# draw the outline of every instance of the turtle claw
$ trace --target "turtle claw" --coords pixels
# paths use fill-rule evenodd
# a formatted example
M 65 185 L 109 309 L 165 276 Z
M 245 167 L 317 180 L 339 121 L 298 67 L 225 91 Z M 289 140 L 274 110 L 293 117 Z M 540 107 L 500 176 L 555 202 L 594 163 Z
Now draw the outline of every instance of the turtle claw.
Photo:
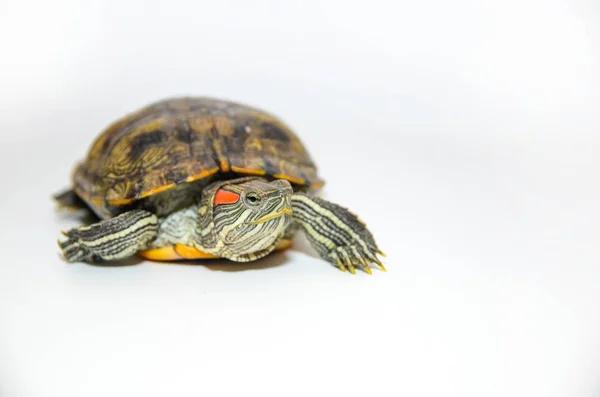
M 355 262 L 348 252 L 348 250 L 342 249 L 338 249 L 339 253 L 342 258 L 344 263 L 350 272 L 352 274 L 356 274 L 355 268 L 354 266 Z
M 67 259 L 63 251 L 62 250 L 62 243 L 59 238 L 58 240 L 57 238 L 57 244 L 58 246 L 61 250 L 62 251 L 58 253 L 59 258 L 64 261 L 65 261 L 66 263 Z
M 377 264 L 382 271 L 387 272 L 386 268 L 385 267 L 379 259 L 376 254 L 370 253 L 368 253 L 367 258 L 373 263 Z M 383 254 L 378 250 L 375 251 L 381 255 Z
M 346 272 L 347 270 L 347 269 L 343 261 L 338 257 L 336 260 L 336 265 L 341 271 Z
M 373 260 L 374 263 L 377 264 L 382 271 L 387 272 L 386 268 L 385 267 L 381 261 L 375 256 Z
M 332 252 L 330 255 L 331 258 L 334 263 L 342 272 L 346 272 L 348 270 L 347 269 L 344 263 L 340 258 L 336 252 Z
M 347 269 L 352 274 L 356 274 L 356 269 L 357 267 L 363 270 L 366 274 L 372 275 L 372 270 L 369 264 L 376 264 L 382 271 L 386 271 L 385 267 L 377 257 L 376 250 L 369 250 L 357 245 L 345 246 L 337 247 L 329 253 L 329 257 L 328 260 L 333 263 L 341 270 L 345 272 Z

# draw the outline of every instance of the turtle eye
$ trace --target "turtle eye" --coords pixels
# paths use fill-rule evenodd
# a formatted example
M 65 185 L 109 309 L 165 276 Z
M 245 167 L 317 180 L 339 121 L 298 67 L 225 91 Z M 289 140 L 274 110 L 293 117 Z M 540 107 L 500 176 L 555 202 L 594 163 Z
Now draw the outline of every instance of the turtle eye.
M 246 195 L 246 201 L 251 205 L 255 206 L 259 204 L 260 202 L 260 198 L 256 193 L 252 192 Z

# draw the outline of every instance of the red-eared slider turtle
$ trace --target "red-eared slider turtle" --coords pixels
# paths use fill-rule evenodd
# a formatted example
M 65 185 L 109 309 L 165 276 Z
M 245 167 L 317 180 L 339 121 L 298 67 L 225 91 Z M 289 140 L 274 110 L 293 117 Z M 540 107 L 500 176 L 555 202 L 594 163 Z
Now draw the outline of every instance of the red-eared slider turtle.
M 381 253 L 365 224 L 345 208 L 314 195 L 323 184 L 312 159 L 299 139 L 281 120 L 259 109 L 220 99 L 184 97 L 159 101 L 128 115 L 112 124 L 96 138 L 84 160 L 74 169 L 71 189 L 54 197 L 64 206 L 90 208 L 100 219 L 99 223 L 74 228 L 64 233 L 67 240 L 58 243 L 67 262 L 99 262 L 123 259 L 137 253 L 151 260 L 171 260 L 205 258 L 223 258 L 240 262 L 256 260 L 278 249 L 286 249 L 296 230 L 302 229 L 313 247 L 323 259 L 353 273 L 358 266 L 370 273 L 369 263 L 376 263 L 384 269 L 377 257 Z

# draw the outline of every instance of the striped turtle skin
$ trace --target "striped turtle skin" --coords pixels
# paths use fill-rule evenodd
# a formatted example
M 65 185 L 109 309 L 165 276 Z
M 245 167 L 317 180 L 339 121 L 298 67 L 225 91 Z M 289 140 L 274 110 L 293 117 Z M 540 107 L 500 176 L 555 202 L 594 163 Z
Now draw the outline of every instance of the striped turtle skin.
M 315 196 L 324 182 L 319 176 L 314 162 L 298 136 L 277 117 L 254 107 L 225 100 L 205 97 L 184 97 L 167 99 L 150 104 L 112 123 L 94 140 L 85 158 L 74 169 L 71 188 L 54 197 L 62 207 L 89 209 L 98 216 L 99 222 L 62 232 L 67 240 L 58 242 L 64 258 L 69 262 L 105 262 L 118 260 L 137 254 L 151 260 L 169 260 L 223 258 L 239 262 L 258 260 L 274 251 L 288 248 L 295 233 L 302 230 L 318 254 L 327 261 L 354 274 L 356 266 L 371 274 L 369 264 L 375 263 L 385 270 L 377 256 L 382 254 L 365 224 L 346 208 Z

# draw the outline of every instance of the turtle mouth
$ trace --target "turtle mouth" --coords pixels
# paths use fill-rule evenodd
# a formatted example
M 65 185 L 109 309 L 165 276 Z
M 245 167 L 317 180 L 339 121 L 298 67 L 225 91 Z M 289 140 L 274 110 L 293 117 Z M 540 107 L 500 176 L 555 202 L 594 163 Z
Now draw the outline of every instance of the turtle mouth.
M 292 215 L 293 211 L 289 208 L 288 207 L 284 207 L 284 208 L 276 212 L 270 213 L 259 219 L 249 222 L 250 225 L 254 225 L 261 224 L 266 222 L 280 217 L 286 215 Z

